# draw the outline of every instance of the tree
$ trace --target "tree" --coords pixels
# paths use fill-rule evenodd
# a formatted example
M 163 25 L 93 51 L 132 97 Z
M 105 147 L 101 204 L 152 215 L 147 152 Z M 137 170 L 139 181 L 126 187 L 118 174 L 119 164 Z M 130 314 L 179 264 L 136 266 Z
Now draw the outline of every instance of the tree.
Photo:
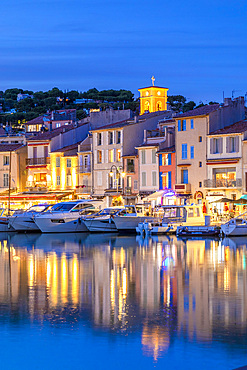
M 172 95 L 168 96 L 167 100 L 170 105 L 172 110 L 178 113 L 183 111 L 183 107 L 186 101 L 186 98 L 184 96 L 180 95 Z

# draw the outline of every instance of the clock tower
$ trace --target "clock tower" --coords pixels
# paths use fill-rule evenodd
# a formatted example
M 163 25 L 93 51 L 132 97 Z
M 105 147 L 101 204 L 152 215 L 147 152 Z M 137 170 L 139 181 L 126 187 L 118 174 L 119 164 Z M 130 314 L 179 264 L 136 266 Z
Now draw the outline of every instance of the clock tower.
M 154 85 L 155 77 L 154 79 L 154 75 L 151 79 L 152 79 L 152 86 L 147 87 L 138 89 L 140 93 L 140 115 L 144 114 L 145 113 L 149 113 L 159 111 L 163 111 L 167 110 L 167 94 L 168 88 L 159 87 Z

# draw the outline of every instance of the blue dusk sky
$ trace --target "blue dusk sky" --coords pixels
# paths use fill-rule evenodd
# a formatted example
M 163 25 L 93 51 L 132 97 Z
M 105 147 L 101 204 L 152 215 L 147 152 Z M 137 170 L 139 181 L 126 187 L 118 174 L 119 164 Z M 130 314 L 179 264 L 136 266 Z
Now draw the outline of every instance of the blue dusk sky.
M 180 0 L 174 1 L 158 0 L 20 0 L 0 0 L 0 90 L 15 87 L 34 90 L 47 90 L 55 86 L 61 89 L 75 89 L 81 91 L 94 87 L 98 89 L 130 89 L 138 96 L 138 88 L 151 85 L 151 75 L 155 75 L 157 85 L 169 88 L 169 94 L 182 94 L 189 100 L 202 101 L 206 103 L 211 100 L 222 101 L 223 91 L 226 97 L 231 96 L 234 89 L 234 96 L 243 95 L 247 92 L 247 43 L 246 39 L 247 29 L 247 0 L 234 1 L 224 0 Z

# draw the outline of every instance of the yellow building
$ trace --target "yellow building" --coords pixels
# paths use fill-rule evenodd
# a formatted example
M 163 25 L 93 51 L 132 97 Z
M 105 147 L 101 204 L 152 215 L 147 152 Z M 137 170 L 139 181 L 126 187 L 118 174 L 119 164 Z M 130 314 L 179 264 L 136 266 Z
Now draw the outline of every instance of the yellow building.
M 154 77 L 152 77 L 152 86 L 147 87 L 139 89 L 138 90 L 140 93 L 140 115 L 145 114 L 143 113 L 148 113 L 167 110 L 167 94 L 168 88 L 158 87 L 159 86 L 154 86 Z
M 54 151 L 50 153 L 51 180 L 52 184 L 52 190 L 75 190 L 78 184 L 78 176 L 77 172 L 78 166 L 78 158 L 77 154 L 78 150 L 78 143 L 70 145 Z

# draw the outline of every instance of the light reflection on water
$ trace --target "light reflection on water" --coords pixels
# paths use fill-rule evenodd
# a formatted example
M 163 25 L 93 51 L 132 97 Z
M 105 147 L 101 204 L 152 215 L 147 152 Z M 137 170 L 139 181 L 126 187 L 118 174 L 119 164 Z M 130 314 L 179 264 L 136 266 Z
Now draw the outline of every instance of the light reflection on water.
M 174 236 L 144 239 L 134 236 L 101 235 L 85 234 L 50 235 L 40 234 L 2 234 L 0 236 L 0 331 L 7 327 L 5 334 L 18 323 L 14 339 L 23 334 L 24 326 L 31 325 L 31 335 L 36 336 L 40 329 L 45 329 L 44 339 L 49 342 L 54 329 L 59 333 L 66 333 L 66 340 L 74 343 L 76 330 L 77 340 L 82 341 L 85 335 L 93 337 L 91 345 L 84 344 L 88 354 L 88 359 L 84 357 L 85 368 L 95 367 L 92 363 L 92 348 L 98 352 L 114 339 L 110 352 L 102 362 L 100 368 L 115 368 L 115 364 L 111 360 L 124 348 L 127 352 L 124 363 L 118 362 L 118 368 L 145 367 L 192 368 L 200 362 L 200 368 L 207 368 L 232 368 L 247 364 L 245 347 L 247 343 L 246 334 L 247 325 L 246 258 L 246 239 L 241 238 L 218 240 L 177 240 Z M 131 352 L 134 350 L 136 365 L 133 361 Z M 59 365 L 59 358 L 55 358 L 54 363 Z M 74 344 L 79 349 L 81 342 Z M 63 361 L 59 366 L 63 368 Z

